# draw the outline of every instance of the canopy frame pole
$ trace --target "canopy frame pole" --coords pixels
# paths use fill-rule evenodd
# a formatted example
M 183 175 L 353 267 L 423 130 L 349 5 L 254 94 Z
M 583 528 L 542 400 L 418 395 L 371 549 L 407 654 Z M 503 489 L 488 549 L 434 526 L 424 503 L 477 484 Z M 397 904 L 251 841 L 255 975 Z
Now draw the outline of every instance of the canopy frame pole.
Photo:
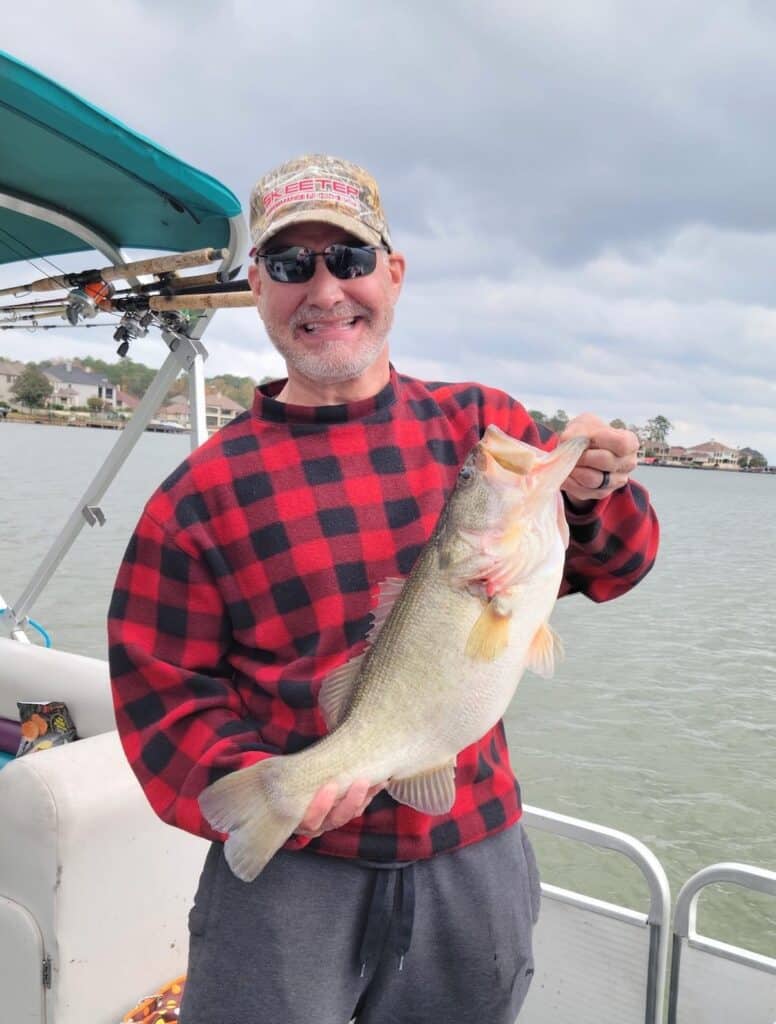
M 155 415 L 169 388 L 182 370 L 191 372 L 190 392 L 192 396 L 192 449 L 207 438 L 203 363 L 208 353 L 200 339 L 217 310 L 211 309 L 193 323 L 185 333 L 165 329 L 163 336 L 170 348 L 169 354 L 119 438 L 16 603 L 6 608 L 5 613 L 11 622 L 11 638 L 28 640 L 23 631 L 29 611 L 73 544 L 85 523 L 102 525 L 106 521 L 99 502 L 150 421 Z M 230 235 L 227 254 L 220 269 L 227 273 L 238 261 L 238 256 L 246 247 L 248 235 L 243 218 L 239 215 L 229 219 Z M 113 250 L 112 243 L 95 235 L 89 241 L 96 248 L 117 263 L 125 262 L 120 250 Z
M 192 452 L 208 438 L 206 412 L 206 395 L 204 371 L 204 362 L 208 353 L 204 350 L 201 358 L 196 358 L 189 370 L 189 388 L 191 444 Z M 248 250 L 250 239 L 244 219 L 241 215 L 229 219 L 229 239 L 226 247 L 229 255 L 221 265 L 221 272 L 226 276 L 238 262 L 237 255 Z M 187 335 L 196 341 L 202 337 L 216 311 L 210 308 L 195 323 Z
M 150 421 L 154 418 L 168 390 L 181 371 L 190 369 L 197 357 L 203 357 L 206 353 L 201 343 L 190 339 L 181 333 L 170 339 L 170 353 L 111 451 L 88 487 L 17 602 L 6 610 L 15 626 L 22 627 L 32 606 L 58 567 L 86 523 L 92 526 L 104 523 L 105 518 L 98 504 Z
M 208 438 L 206 411 L 206 397 L 204 367 L 204 360 L 202 356 L 196 355 L 189 370 L 190 431 L 191 445 L 192 452 Z
M 125 262 L 120 249 L 112 242 L 87 223 L 77 219 L 51 206 L 16 195 L 0 191 L 0 207 L 49 223 L 81 239 L 91 247 L 106 256 L 112 264 L 121 264 Z M 44 259 L 45 254 L 30 253 L 20 256 L 20 260 Z

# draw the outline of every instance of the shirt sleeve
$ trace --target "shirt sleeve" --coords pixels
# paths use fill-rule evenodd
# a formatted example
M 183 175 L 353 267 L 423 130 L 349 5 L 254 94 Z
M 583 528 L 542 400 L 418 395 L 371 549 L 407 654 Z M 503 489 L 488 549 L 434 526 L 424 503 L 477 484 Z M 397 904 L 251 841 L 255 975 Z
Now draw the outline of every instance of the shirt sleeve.
M 574 509 L 566 501 L 566 517 L 569 525 L 570 537 L 560 595 L 580 592 L 598 603 L 620 596 L 631 589 L 649 572 L 655 561 L 659 540 L 659 525 L 647 492 L 637 481 L 632 481 L 584 510 Z
M 659 524 L 645 487 L 631 479 L 628 484 L 609 495 L 582 508 L 574 508 L 565 500 L 566 514 L 570 535 L 560 596 L 581 592 L 594 601 L 601 602 L 620 596 L 636 585 L 651 569 L 655 560 L 659 542 Z M 519 403 L 514 403 L 510 410 L 510 422 L 503 429 L 528 443 L 547 449 L 555 448 L 558 437 L 547 428 L 537 425 Z
M 232 632 L 226 606 L 206 563 L 177 543 L 146 510 L 131 539 L 118 574 L 108 617 L 109 663 L 117 728 L 127 757 L 154 811 L 165 821 L 209 840 L 225 838 L 210 828 L 199 809 L 198 798 L 203 788 L 228 772 L 256 763 L 273 753 L 261 742 L 258 723 L 245 716 L 245 709 L 233 683 L 227 656 Z

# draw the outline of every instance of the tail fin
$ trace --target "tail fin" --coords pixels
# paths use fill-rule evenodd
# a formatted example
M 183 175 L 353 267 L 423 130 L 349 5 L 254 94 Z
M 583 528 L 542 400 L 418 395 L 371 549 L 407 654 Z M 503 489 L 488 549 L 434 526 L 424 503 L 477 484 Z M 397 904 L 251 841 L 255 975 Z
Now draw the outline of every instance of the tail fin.
M 284 772 L 286 757 L 268 759 L 228 775 L 204 790 L 198 800 L 204 815 L 213 828 L 229 834 L 225 847 L 225 855 L 230 868 L 237 877 L 246 882 L 253 881 L 291 834 L 302 818 L 307 805 L 306 799 L 300 799 L 298 812 L 288 800 L 279 778 Z M 282 808 L 278 796 L 283 795 Z

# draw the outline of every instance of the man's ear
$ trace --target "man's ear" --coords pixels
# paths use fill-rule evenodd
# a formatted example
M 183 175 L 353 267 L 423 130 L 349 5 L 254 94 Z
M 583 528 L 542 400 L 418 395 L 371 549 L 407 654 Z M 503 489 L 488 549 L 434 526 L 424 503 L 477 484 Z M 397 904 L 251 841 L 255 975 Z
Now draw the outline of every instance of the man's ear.
M 261 290 L 261 280 L 259 266 L 252 261 L 248 269 L 248 280 L 255 300 L 258 301 Z
M 406 265 L 404 256 L 400 253 L 396 252 L 392 252 L 387 255 L 389 273 L 391 278 L 391 281 L 397 296 L 401 289 L 405 273 Z

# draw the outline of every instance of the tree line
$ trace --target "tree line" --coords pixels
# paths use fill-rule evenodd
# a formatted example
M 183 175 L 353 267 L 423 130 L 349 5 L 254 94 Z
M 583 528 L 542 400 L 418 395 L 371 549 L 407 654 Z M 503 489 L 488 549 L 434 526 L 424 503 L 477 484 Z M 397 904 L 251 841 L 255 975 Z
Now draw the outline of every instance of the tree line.
M 660 414 L 648 420 L 643 426 L 628 424 L 618 417 L 610 422 L 610 426 L 620 429 L 628 429 L 637 435 L 646 456 L 660 457 L 664 455 L 668 435 L 674 426 L 668 418 Z M 538 410 L 529 410 L 529 414 L 536 422 L 546 426 L 559 434 L 564 430 L 570 419 L 564 410 L 559 409 L 551 417 Z M 759 469 L 768 467 L 767 459 L 757 450 L 748 447 L 740 450 L 738 465 L 742 468 Z
M 617 418 L 610 421 L 610 426 L 617 429 L 628 429 L 637 435 L 642 443 L 649 442 L 664 444 L 669 432 L 673 429 L 673 425 L 664 415 L 658 415 L 648 421 L 646 425 L 640 426 L 633 424 L 627 424 L 621 419 Z M 559 434 L 564 430 L 568 423 L 570 418 L 564 410 L 559 409 L 551 417 L 539 410 L 531 409 L 528 414 L 538 423 L 548 427 Z
M 107 378 L 114 387 L 137 398 L 142 398 L 158 371 L 128 357 L 115 364 L 89 356 L 68 360 L 77 368 L 91 371 L 94 375 Z M 54 365 L 53 361 L 46 360 L 36 363 L 30 361 L 11 387 L 11 392 L 18 401 L 29 408 L 41 408 L 51 399 L 54 390 L 51 382 L 45 375 L 44 370 Z M 218 392 L 234 400 L 246 408 L 250 408 L 256 383 L 251 377 L 222 374 L 205 380 L 207 388 Z M 187 392 L 187 379 L 184 374 L 176 380 L 166 394 L 163 405 Z M 95 397 L 86 404 L 96 411 L 102 407 L 102 402 Z
M 141 399 L 157 371 L 128 357 L 115 364 L 91 357 L 71 360 L 74 365 L 105 377 L 116 387 L 129 394 Z M 53 362 L 46 361 L 39 363 L 28 363 L 10 390 L 17 400 L 31 409 L 43 407 L 53 394 L 53 386 L 43 372 Z M 620 418 L 613 419 L 609 424 L 614 428 L 630 430 L 638 436 L 646 455 L 664 455 L 664 447 L 673 425 L 667 417 L 659 413 L 642 426 L 627 424 Z M 222 374 L 205 380 L 207 387 L 233 399 L 245 408 L 250 408 L 257 383 L 252 377 Z M 539 410 L 529 409 L 529 414 L 535 422 L 561 434 L 571 418 L 560 408 L 551 416 Z M 743 468 L 765 468 L 768 462 L 761 453 L 751 448 L 742 449 L 738 464 Z M 165 398 L 164 405 L 187 392 L 187 381 L 184 375 L 173 383 Z M 104 404 L 97 398 L 90 398 L 86 404 L 94 411 L 99 411 Z

